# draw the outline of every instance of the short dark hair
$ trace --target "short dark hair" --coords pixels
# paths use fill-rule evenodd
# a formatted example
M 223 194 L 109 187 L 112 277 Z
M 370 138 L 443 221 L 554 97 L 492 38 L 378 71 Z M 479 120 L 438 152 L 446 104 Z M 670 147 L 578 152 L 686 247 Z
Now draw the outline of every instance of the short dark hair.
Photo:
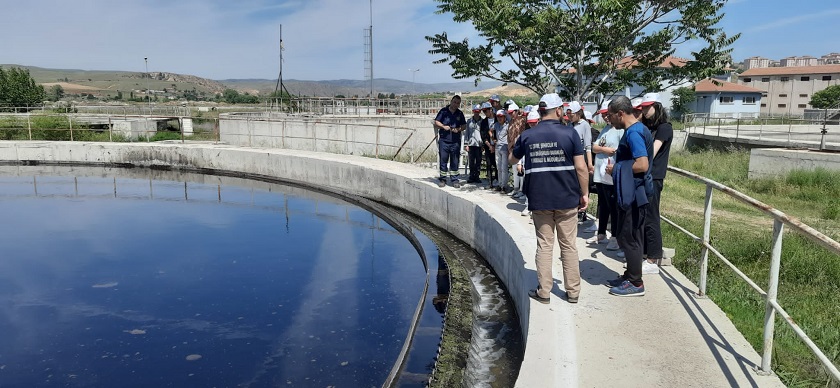
M 460 95 L 456 95 L 454 96 L 453 96 L 451 100 L 456 100 L 456 98 L 459 102 L 460 101 L 462 100 Z
M 628 115 L 633 114 L 633 107 L 631 101 L 628 97 L 624 96 L 619 96 L 611 101 L 608 107 L 608 111 L 611 113 L 616 113 L 620 111 Z
M 541 118 L 542 118 L 548 115 L 551 110 L 547 109 L 547 105 L 545 101 L 540 101 L 538 105 L 538 112 Z

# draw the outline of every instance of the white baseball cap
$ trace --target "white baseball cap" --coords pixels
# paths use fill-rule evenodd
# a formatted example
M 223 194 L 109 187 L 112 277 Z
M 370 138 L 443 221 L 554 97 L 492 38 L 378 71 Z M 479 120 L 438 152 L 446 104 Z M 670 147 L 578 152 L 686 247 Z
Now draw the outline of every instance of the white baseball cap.
M 644 100 L 641 98 L 635 98 L 631 100 L 631 105 L 632 105 L 634 109 L 641 109 L 641 102 Z
M 660 99 L 659 93 L 646 93 L 643 97 L 641 103 L 639 104 L 642 108 L 643 107 L 651 105 L 656 102 L 661 102 Z
M 526 120 L 528 123 L 532 123 L 537 122 L 540 120 L 540 116 L 538 111 L 536 110 L 531 110 L 528 114 Z
M 588 111 L 584 111 L 584 116 L 587 121 L 592 122 L 593 122 L 593 115 L 592 113 Z
M 508 108 L 508 112 L 513 112 L 511 111 L 519 110 L 520 109 L 518 105 L 515 103 L 511 103 Z
M 544 109 L 552 109 L 560 107 L 563 105 L 563 101 L 557 93 L 549 93 L 551 94 L 546 94 L 541 97 L 540 101 L 541 105 L 544 104 Z
M 506 116 L 506 112 L 502 109 L 500 109 L 496 111 L 495 115 L 498 116 Z
M 496 102 L 500 101 L 500 97 L 496 94 L 492 94 L 488 100 L 489 101 L 496 101 Z
M 596 113 L 600 114 L 603 114 L 607 112 L 608 110 L 609 105 L 611 102 L 611 100 L 606 100 L 608 101 L 603 102 L 601 106 L 599 111 Z
M 571 101 L 568 106 L 567 109 L 572 111 L 572 113 L 576 113 L 580 111 L 582 109 L 581 104 L 577 101 Z

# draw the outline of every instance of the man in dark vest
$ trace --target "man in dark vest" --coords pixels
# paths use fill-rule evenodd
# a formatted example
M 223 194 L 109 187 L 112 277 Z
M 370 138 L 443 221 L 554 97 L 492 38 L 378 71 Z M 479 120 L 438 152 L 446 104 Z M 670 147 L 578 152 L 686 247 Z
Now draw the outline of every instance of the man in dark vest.
M 454 188 L 460 188 L 459 175 L 459 168 L 461 140 L 461 132 L 466 129 L 466 120 L 464 115 L 460 109 L 461 97 L 456 94 L 451 100 L 449 105 L 441 109 L 437 115 L 434 122 L 434 126 L 438 131 L 439 164 L 440 174 L 438 184 L 439 187 L 445 187 L 448 175 Z
M 560 96 L 553 92 L 542 97 L 539 106 L 541 120 L 536 126 L 520 134 L 511 152 L 510 161 L 513 165 L 525 156 L 523 191 L 528 199 L 528 208 L 532 213 L 537 241 L 536 260 L 538 287 L 528 292 L 530 297 L 543 304 L 548 304 L 553 286 L 552 262 L 555 232 L 560 247 L 566 296 L 569 303 L 577 303 L 580 292 L 580 277 L 579 258 L 575 242 L 578 227 L 577 212 L 588 207 L 589 172 L 584 156 L 584 151 L 580 138 L 574 128 L 561 123 L 563 105 Z

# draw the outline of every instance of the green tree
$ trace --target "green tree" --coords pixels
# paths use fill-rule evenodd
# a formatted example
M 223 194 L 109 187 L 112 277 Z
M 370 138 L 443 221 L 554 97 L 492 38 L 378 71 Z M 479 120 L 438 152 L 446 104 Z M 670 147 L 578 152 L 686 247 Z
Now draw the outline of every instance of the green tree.
M 681 119 L 683 115 L 693 113 L 689 106 L 696 101 L 696 93 L 693 87 L 681 87 L 676 89 L 672 93 L 672 105 L 671 110 L 674 115 L 675 119 Z
M 731 45 L 740 35 L 729 36 L 716 26 L 724 15 L 721 11 L 725 0 L 437 0 L 439 14 L 451 14 L 455 22 L 472 24 L 484 41 L 475 44 L 466 39 L 452 41 L 446 32 L 425 37 L 432 45 L 431 53 L 445 56 L 434 63 L 448 63 L 453 70 L 452 76 L 459 79 L 474 78 L 476 83 L 483 78 L 521 85 L 541 95 L 559 85 L 567 98 L 582 99 L 595 94 L 610 95 L 634 84 L 640 85 L 648 91 L 657 90 L 689 80 L 703 79 L 721 71 L 731 51 Z M 668 57 L 673 55 L 677 47 L 689 41 L 703 45 L 684 66 L 662 66 Z
M 118 90 L 116 95 L 115 100 L 122 100 L 124 98 L 123 95 L 122 91 L 120 91 Z
M 60 85 L 57 84 L 50 87 L 49 95 L 51 100 L 56 101 L 57 101 L 64 97 L 65 93 L 64 88 Z
M 13 67 L 7 70 L 0 67 L 0 106 L 13 107 L 31 107 L 39 105 L 46 99 L 46 93 L 44 87 L 36 83 L 34 79 L 30 76 L 29 70 Z
M 230 104 L 236 104 L 238 101 L 240 97 L 240 93 L 237 91 L 233 89 L 225 89 L 222 94 L 222 99 L 226 102 Z
M 814 108 L 821 109 L 832 109 L 840 107 L 840 85 L 834 85 L 826 88 L 813 94 L 810 103 Z
M 397 98 L 396 97 L 395 92 L 394 94 L 393 92 L 389 94 L 388 98 L 393 99 Z

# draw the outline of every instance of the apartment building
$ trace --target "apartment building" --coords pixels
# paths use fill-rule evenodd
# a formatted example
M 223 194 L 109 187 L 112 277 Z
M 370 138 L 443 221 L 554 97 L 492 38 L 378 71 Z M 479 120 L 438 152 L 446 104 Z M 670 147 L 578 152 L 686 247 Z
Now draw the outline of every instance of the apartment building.
M 745 59 L 743 62 L 744 69 L 760 68 L 764 68 L 772 66 L 772 59 L 756 56 Z
M 840 83 L 840 65 L 824 65 L 822 66 L 805 66 L 783 67 L 755 68 L 747 70 L 740 75 L 738 83 L 742 85 L 761 90 L 763 92 L 760 106 L 761 115 L 787 115 L 800 116 L 804 114 L 805 109 L 813 108 L 809 103 L 813 94 L 826 88 Z
M 795 56 L 780 59 L 780 65 L 783 67 L 794 67 L 811 66 L 815 66 L 819 65 L 819 61 L 816 57 L 810 56 L 803 56 L 799 57 Z

